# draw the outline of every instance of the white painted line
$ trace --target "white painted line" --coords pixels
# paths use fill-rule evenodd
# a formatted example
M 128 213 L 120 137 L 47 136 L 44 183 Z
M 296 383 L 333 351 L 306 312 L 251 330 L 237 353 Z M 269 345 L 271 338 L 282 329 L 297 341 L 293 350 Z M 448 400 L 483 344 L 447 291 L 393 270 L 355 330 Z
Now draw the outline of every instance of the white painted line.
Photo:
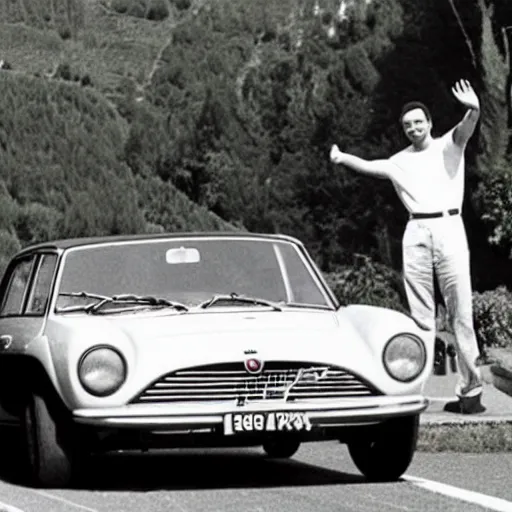
M 499 498 L 445 484 L 438 482 L 412 476 L 404 475 L 402 479 L 422 488 L 443 495 L 470 503 L 479 505 L 490 510 L 498 512 L 512 512 L 512 502 Z
M 22 510 L 13 506 L 0 502 L 0 512 L 23 512 Z
M 33 489 L 29 489 L 33 492 L 47 498 L 55 500 L 85 511 L 90 512 L 99 512 L 98 510 L 94 509 L 88 507 L 74 502 L 53 494 L 44 491 Z M 0 508 L 0 512 L 2 512 L 1 510 Z

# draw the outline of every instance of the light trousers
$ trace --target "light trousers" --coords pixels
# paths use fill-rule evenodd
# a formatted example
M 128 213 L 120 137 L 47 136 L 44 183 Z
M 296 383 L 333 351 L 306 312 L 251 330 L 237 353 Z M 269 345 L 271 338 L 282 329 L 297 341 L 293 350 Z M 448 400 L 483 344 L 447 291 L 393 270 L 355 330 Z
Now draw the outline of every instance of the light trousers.
M 459 377 L 455 392 L 460 397 L 474 396 L 482 392 L 482 380 L 480 371 L 476 364 L 479 352 L 473 324 L 472 292 L 468 243 L 463 222 L 459 215 L 429 219 L 411 219 L 407 224 L 403 238 L 403 260 L 405 288 L 411 314 L 422 326 L 431 332 L 431 343 L 435 343 L 436 309 L 434 289 L 434 278 L 436 278 L 447 309 L 448 322 L 454 335 L 456 352 L 458 357 Z

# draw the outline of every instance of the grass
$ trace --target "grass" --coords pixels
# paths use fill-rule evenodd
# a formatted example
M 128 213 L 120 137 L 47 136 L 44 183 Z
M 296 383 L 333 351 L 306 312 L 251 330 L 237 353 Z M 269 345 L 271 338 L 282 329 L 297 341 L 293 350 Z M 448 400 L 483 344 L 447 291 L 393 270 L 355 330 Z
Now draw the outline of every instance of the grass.
M 490 422 L 486 423 L 465 424 L 457 425 L 421 425 L 417 450 L 430 453 L 445 452 L 474 453 L 485 453 L 512 452 L 512 423 L 500 422 Z

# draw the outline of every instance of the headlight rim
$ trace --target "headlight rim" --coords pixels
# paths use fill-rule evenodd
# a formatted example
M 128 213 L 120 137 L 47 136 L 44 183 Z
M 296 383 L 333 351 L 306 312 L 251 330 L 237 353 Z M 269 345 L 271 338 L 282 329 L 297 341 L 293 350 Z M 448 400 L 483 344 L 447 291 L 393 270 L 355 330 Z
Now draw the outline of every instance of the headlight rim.
M 78 361 L 77 366 L 77 374 L 81 387 L 89 394 L 98 398 L 104 398 L 115 394 L 123 385 L 126 382 L 128 374 L 128 365 L 125 357 L 119 348 L 107 343 L 93 345 L 83 352 Z M 114 389 L 107 392 L 99 393 L 85 385 L 81 375 L 81 368 L 85 358 L 93 352 L 102 349 L 107 349 L 112 351 L 119 357 L 122 363 L 123 374 L 123 378 L 118 386 Z
M 387 373 L 390 377 L 398 382 L 406 384 L 412 382 L 418 378 L 422 373 L 425 369 L 427 362 L 427 352 L 425 344 L 421 338 L 415 334 L 408 332 L 402 332 L 394 335 L 388 340 L 384 346 L 382 353 L 382 363 Z M 421 350 L 422 363 L 419 371 L 411 377 L 407 379 L 403 379 L 399 378 L 391 372 L 386 361 L 386 353 L 390 345 L 395 339 L 400 337 L 407 337 L 411 339 L 417 343 Z

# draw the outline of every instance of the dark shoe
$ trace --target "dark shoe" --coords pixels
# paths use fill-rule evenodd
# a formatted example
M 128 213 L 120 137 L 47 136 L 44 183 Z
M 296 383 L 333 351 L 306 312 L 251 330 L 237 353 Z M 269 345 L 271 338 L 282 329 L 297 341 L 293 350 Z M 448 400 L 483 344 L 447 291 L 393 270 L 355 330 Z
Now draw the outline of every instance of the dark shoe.
M 444 411 L 449 412 L 463 414 L 476 414 L 484 412 L 486 409 L 481 403 L 481 394 L 471 397 L 461 397 L 456 401 L 446 403 L 444 407 Z

